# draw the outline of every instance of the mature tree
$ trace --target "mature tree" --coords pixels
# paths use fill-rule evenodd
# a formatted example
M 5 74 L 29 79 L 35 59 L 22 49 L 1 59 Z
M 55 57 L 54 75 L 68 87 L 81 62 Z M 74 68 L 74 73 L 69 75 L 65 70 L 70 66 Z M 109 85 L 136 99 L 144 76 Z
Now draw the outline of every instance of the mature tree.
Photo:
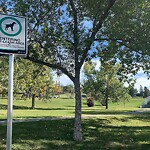
M 129 86 L 129 92 L 128 93 L 131 97 L 135 97 L 137 95 L 138 91 L 138 90 L 133 87 L 135 86 Z
M 63 88 L 61 87 L 60 83 L 56 83 L 55 85 L 54 83 L 53 91 L 54 89 L 54 94 L 58 95 L 62 93 L 63 92 Z
M 68 98 L 73 98 L 74 96 L 74 88 L 72 84 L 67 85 L 63 86 L 63 92 L 67 94 L 68 96 Z
M 35 107 L 35 97 L 37 97 L 45 100 L 50 98 L 53 92 L 53 80 L 51 71 L 48 67 L 40 65 L 33 63 L 30 61 L 19 58 L 17 59 L 15 59 L 14 74 L 14 93 L 22 93 L 27 97 L 32 98 L 32 104 L 31 108 L 34 109 Z
M 63 91 L 67 93 L 71 93 L 75 90 L 73 90 L 73 85 L 69 84 L 71 85 L 67 85 L 63 86 Z
M 143 98 L 145 98 L 149 96 L 150 96 L 150 91 L 145 85 L 143 93 Z
M 142 85 L 140 85 L 139 94 L 142 98 L 143 97 L 143 93 L 144 91 Z
M 21 58 L 15 58 L 14 75 L 14 95 L 19 94 L 24 95 L 27 99 L 27 97 L 32 98 L 32 107 L 34 110 L 35 104 L 35 96 L 41 99 L 41 98 L 45 100 L 50 98 L 53 92 L 53 80 L 51 71 L 48 67 L 41 65 L 36 64 L 31 62 L 32 61 L 25 60 Z M 0 93 L 2 96 L 6 96 L 8 92 L 8 57 L 3 56 L 0 60 L 0 67 L 1 65 L 0 72 Z
M 117 76 L 117 72 L 118 66 L 113 66 L 108 63 L 107 63 L 103 66 L 101 66 L 100 70 L 95 70 L 93 66 L 86 63 L 84 69 L 85 74 L 87 79 L 84 82 L 83 86 L 84 92 L 96 100 L 100 101 L 102 105 L 106 105 L 106 109 L 108 109 L 108 103 L 111 99 L 112 102 L 122 101 L 120 100 L 124 101 L 129 99 L 128 90 L 128 89 L 124 87 L 124 82 L 120 82 L 119 78 Z M 92 69 L 89 68 L 93 67 L 92 68 Z
M 27 59 L 51 67 L 61 70 L 64 73 L 73 81 L 75 90 L 75 97 L 76 101 L 75 112 L 74 139 L 78 141 L 82 140 L 81 123 L 81 103 L 80 80 L 80 71 L 84 61 L 99 56 L 101 61 L 109 60 L 116 61 L 120 60 L 124 67 L 121 71 L 125 74 L 132 70 L 135 74 L 141 66 L 148 74 L 149 64 L 149 38 L 150 34 L 149 27 L 149 17 L 150 19 L 149 6 L 150 2 L 147 0 L 100 0 L 49 0 L 12 0 L 14 1 L 5 0 L 6 5 L 1 3 L 3 7 L 3 11 L 9 10 L 7 11 L 17 14 L 27 16 L 29 21 L 29 53 Z M 35 47 L 35 42 L 38 47 Z
M 70 84 L 70 85 L 63 86 L 63 91 L 64 93 L 68 93 L 69 95 L 68 96 L 69 98 L 73 98 L 74 96 L 74 89 L 73 85 Z
M 0 62 L 0 93 L 2 96 L 6 96 L 8 92 L 8 58 L 4 57 L 1 57 Z

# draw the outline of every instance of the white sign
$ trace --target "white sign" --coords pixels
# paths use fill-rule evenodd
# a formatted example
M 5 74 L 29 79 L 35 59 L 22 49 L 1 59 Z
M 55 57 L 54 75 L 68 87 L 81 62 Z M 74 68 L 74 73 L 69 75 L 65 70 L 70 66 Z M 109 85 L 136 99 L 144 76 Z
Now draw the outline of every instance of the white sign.
M 27 33 L 26 18 L 24 17 L 8 15 L 4 14 L 0 14 L 0 53 L 7 54 L 17 54 L 26 55 L 27 53 Z

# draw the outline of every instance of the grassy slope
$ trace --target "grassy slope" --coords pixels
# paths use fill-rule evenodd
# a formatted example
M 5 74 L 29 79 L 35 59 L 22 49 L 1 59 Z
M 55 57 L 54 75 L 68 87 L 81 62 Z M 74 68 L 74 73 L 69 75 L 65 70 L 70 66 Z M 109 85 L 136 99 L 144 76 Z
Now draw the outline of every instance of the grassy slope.
M 83 142 L 79 143 L 73 141 L 72 137 L 73 131 L 73 126 L 74 120 L 72 119 L 63 120 L 43 121 L 39 122 L 19 123 L 13 124 L 13 150 L 49 150 L 53 149 L 68 150 L 128 150 L 150 150 L 150 113 L 140 114 L 124 114 L 121 112 L 127 111 L 136 110 L 143 100 L 137 100 L 133 100 L 128 103 L 124 107 L 123 103 L 115 104 L 110 104 L 110 109 L 106 111 L 102 106 L 96 106 L 92 108 L 89 108 L 85 105 L 86 101 L 83 101 L 83 114 L 87 115 L 106 114 L 113 114 L 110 116 L 100 116 L 93 118 L 83 119 L 82 123 L 84 138 Z M 69 116 L 74 114 L 74 101 L 69 99 L 55 99 L 51 101 L 53 102 L 44 103 L 40 101 L 37 101 L 35 110 L 30 110 L 31 101 L 14 101 L 15 108 L 14 111 L 14 116 L 15 118 L 51 116 L 60 116 L 67 115 Z M 6 149 L 6 125 L 0 125 L 0 150 Z M 0 100 L 1 109 L 6 105 L 6 100 Z M 0 110 L 0 117 L 3 112 L 5 115 L 1 118 L 6 118 L 5 114 L 6 110 Z M 21 108 L 25 108 L 22 111 Z

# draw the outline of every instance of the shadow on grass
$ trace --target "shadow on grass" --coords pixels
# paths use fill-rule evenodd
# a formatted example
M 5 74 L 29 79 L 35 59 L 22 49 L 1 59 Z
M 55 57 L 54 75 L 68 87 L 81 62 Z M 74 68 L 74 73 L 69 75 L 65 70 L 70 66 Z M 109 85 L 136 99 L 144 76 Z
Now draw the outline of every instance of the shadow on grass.
M 60 149 L 61 150 L 85 150 L 83 149 L 90 150 L 107 150 L 105 149 L 112 150 L 134 150 L 132 149 L 141 150 L 148 150 L 150 145 L 149 146 L 150 136 L 150 126 L 116 126 L 109 125 L 110 121 L 109 119 L 104 119 L 96 118 L 94 119 L 83 119 L 82 123 L 84 139 L 82 142 L 75 142 L 72 137 L 73 133 L 73 129 L 74 119 L 46 121 L 22 123 L 13 124 L 13 149 L 16 150 L 20 149 L 41 150 L 48 150 L 52 149 L 56 150 Z M 1 125 L 0 140 L 0 149 L 5 149 L 6 135 L 6 125 Z M 137 119 L 136 117 L 131 119 Z
M 135 115 L 131 115 L 130 119 L 144 121 L 149 122 L 150 120 L 150 113 L 140 113 L 142 114 Z
M 82 113 L 88 115 L 114 115 L 112 114 L 117 115 L 122 115 L 120 114 L 125 115 L 125 112 L 128 112 L 125 110 L 86 110 L 88 111 L 83 110 Z
M 0 110 L 6 110 L 7 109 L 7 105 L 0 104 Z
M 94 144 L 96 140 L 96 143 L 100 143 L 103 145 L 102 149 L 105 148 L 117 150 L 120 149 L 120 150 L 125 149 L 131 150 L 136 149 L 143 150 L 141 149 L 147 150 L 149 150 L 148 149 L 150 145 L 145 142 L 150 142 L 150 126 L 115 126 L 107 125 L 109 121 L 109 120 L 106 119 L 101 122 L 101 119 L 95 119 L 91 120 L 87 120 L 86 122 L 86 126 L 85 124 L 84 129 L 86 137 L 89 137 L 87 141 L 88 141 Z M 97 145 L 94 149 L 98 149 Z M 133 117 L 132 119 L 134 119 Z M 91 123 L 91 127 L 90 125 Z
M 13 105 L 13 109 L 22 109 L 23 110 L 27 109 L 31 109 L 31 107 L 23 106 L 21 106 Z M 0 109 L 4 109 L 3 110 L 7 109 L 7 105 L 1 104 L 0 105 Z
M 27 110 L 71 110 L 73 109 L 63 108 L 38 108 L 32 109 L 31 107 L 25 106 L 21 106 L 13 105 L 13 109 Z M 7 109 L 7 105 L 1 104 L 0 105 L 0 109 L 2 110 L 6 110 Z
M 61 108 L 35 108 L 35 110 L 72 110 L 74 109 Z

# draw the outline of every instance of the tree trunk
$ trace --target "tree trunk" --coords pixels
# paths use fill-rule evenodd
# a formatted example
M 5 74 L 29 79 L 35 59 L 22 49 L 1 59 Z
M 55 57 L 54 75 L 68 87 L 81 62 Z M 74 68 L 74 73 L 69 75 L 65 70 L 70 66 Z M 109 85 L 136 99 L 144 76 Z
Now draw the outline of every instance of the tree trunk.
M 31 108 L 34 109 L 35 107 L 35 94 L 33 94 L 32 97 L 32 104 Z
M 74 82 L 75 94 L 75 115 L 74 130 L 74 140 L 77 141 L 82 141 L 82 135 L 81 120 L 81 98 L 80 83 L 80 72 L 79 72 L 77 77 L 76 77 Z
M 108 97 L 106 97 L 105 100 L 106 105 L 106 109 L 108 109 Z

